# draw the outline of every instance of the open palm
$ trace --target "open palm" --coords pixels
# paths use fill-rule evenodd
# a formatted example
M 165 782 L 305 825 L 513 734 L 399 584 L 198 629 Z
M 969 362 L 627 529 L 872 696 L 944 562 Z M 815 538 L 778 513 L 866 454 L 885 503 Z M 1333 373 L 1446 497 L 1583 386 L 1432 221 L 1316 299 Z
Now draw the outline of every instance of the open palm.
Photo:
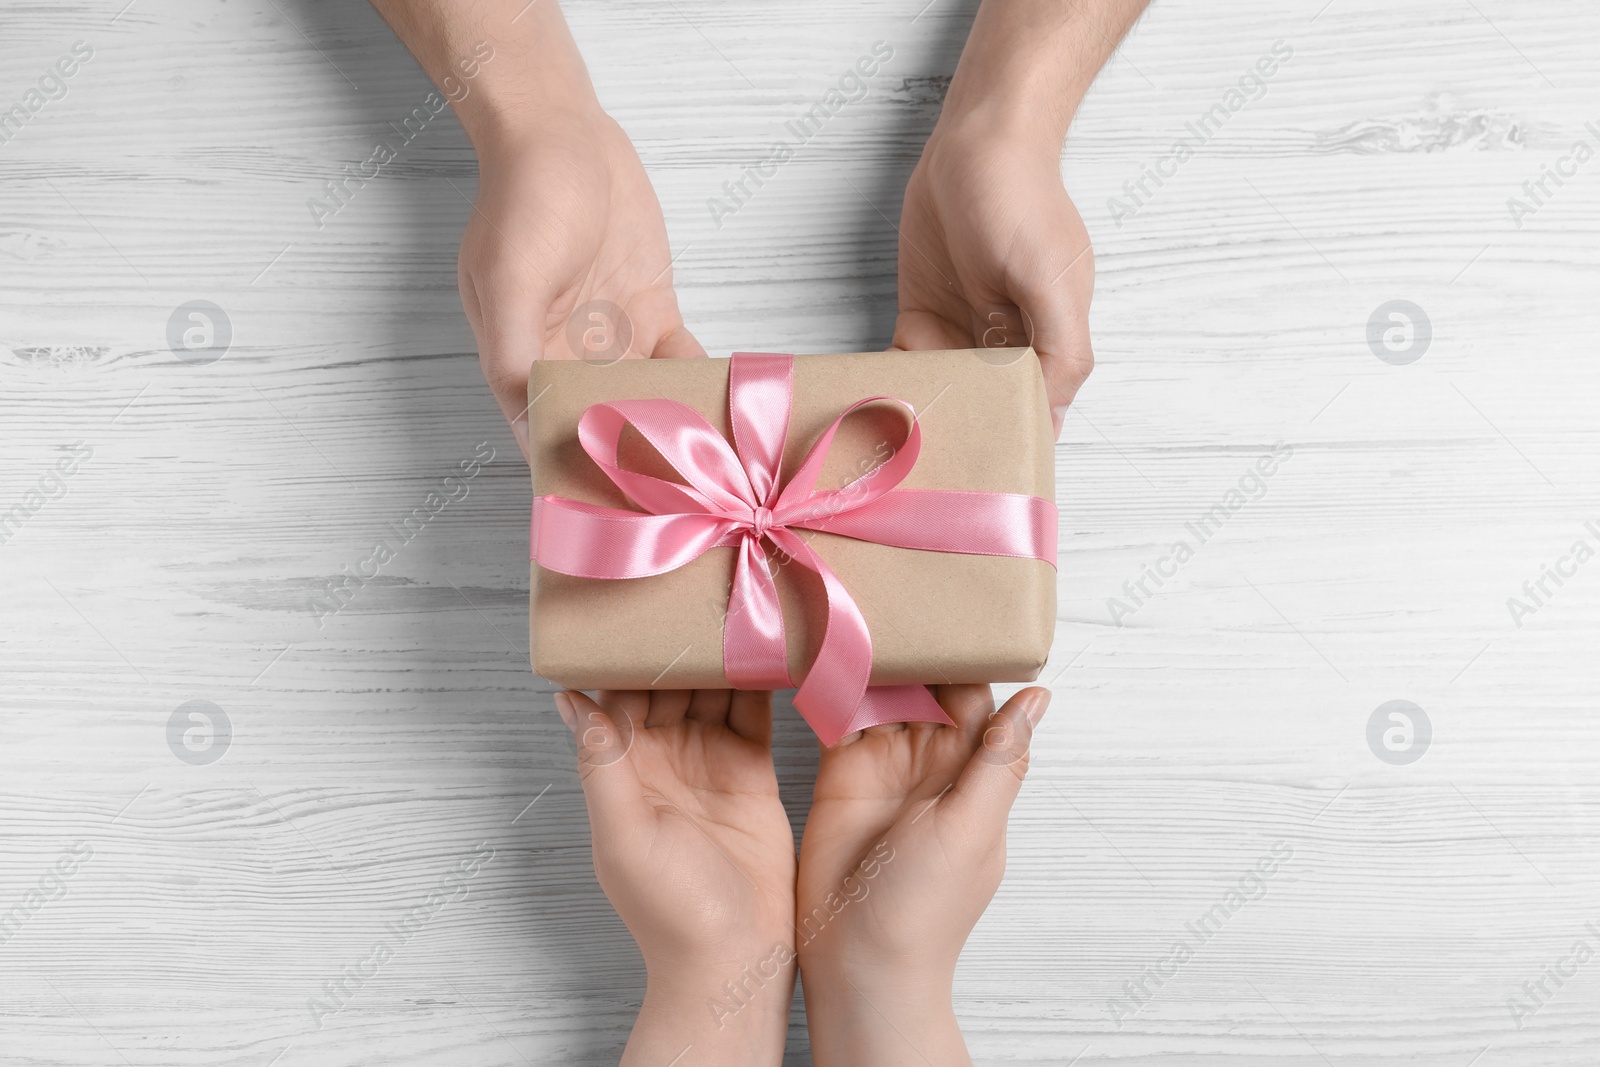
M 823 751 L 801 849 L 797 901 L 797 946 L 802 958 L 826 957 L 832 966 L 858 963 L 871 968 L 954 967 L 956 957 L 999 884 L 1005 867 L 1005 821 L 1025 772 L 1033 722 L 1043 711 L 1046 690 L 1025 689 L 997 714 L 987 685 L 939 686 L 935 696 L 957 725 L 919 723 L 876 726 Z
M 651 964 L 720 963 L 737 967 L 769 954 L 775 944 L 791 945 L 796 861 L 792 831 L 782 806 L 770 753 L 771 703 L 770 693 L 703 691 L 600 692 L 598 701 L 571 692 L 579 751 L 579 770 L 590 814 L 595 868 L 600 884 Z

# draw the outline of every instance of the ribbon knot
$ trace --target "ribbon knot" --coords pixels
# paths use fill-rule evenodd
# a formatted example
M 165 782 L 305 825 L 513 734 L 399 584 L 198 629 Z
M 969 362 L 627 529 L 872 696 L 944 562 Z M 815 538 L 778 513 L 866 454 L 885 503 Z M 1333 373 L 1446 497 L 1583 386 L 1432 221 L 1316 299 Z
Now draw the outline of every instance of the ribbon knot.
M 818 654 L 800 682 L 793 703 L 826 746 L 857 730 L 889 722 L 951 722 L 925 686 L 869 686 L 873 643 L 865 620 L 846 587 L 798 531 L 809 529 L 905 549 L 1034 558 L 1055 565 L 1057 512 L 1052 502 L 1026 494 L 896 488 L 916 464 L 922 436 L 914 409 L 893 397 L 869 397 L 851 405 L 825 430 L 786 483 L 779 480 L 793 399 L 791 355 L 734 353 L 729 369 L 729 412 L 734 446 L 696 410 L 673 400 L 629 400 L 597 403 L 586 409 L 577 426 L 580 445 L 614 484 L 642 511 L 611 508 L 549 495 L 534 499 L 530 555 L 542 568 L 595 580 L 646 577 L 677 569 L 715 547 L 737 549 L 723 642 L 724 674 L 734 688 L 764 690 L 792 687 L 783 615 L 764 540 L 821 578 L 826 598 L 827 619 Z M 909 416 L 905 437 L 883 462 L 840 489 L 815 488 L 834 437 L 846 416 L 867 404 L 895 403 Z M 632 425 L 685 480 L 681 484 L 621 468 L 617 448 L 625 425 Z
M 773 526 L 773 514 L 770 508 L 759 506 L 754 509 L 751 524 L 751 531 L 754 538 L 758 540 L 764 537 Z

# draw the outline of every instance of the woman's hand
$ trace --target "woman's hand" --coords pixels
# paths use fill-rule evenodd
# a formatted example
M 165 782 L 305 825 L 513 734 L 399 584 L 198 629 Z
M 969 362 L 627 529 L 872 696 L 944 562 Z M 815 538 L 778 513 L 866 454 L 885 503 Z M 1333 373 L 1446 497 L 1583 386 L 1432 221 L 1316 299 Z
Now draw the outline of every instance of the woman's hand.
M 796 861 L 793 833 L 780 800 L 770 752 L 771 694 L 703 690 L 599 693 L 598 702 L 581 693 L 557 693 L 556 706 L 577 740 L 579 770 L 592 828 L 594 865 L 600 885 L 639 945 L 649 975 L 645 1001 L 622 1063 L 662 1066 L 692 1045 L 694 1064 L 780 1064 L 795 977 L 794 916 Z
M 620 127 L 596 105 L 541 113 L 512 129 L 479 137 L 479 190 L 458 258 L 458 281 L 463 305 L 477 340 L 483 371 L 525 453 L 527 449 L 527 377 L 534 359 L 705 356 L 705 351 L 684 326 L 672 283 L 671 255 L 660 205 L 632 143 Z
M 967 938 L 998 887 L 1004 870 L 1006 820 L 1027 768 L 1032 730 L 1048 704 L 1049 692 L 1033 687 L 1014 696 L 997 714 L 987 685 L 939 686 L 935 694 L 956 725 L 916 723 L 873 727 L 823 751 L 800 855 L 796 932 L 814 1056 L 817 1065 L 969 1064 L 949 999 L 956 961 Z

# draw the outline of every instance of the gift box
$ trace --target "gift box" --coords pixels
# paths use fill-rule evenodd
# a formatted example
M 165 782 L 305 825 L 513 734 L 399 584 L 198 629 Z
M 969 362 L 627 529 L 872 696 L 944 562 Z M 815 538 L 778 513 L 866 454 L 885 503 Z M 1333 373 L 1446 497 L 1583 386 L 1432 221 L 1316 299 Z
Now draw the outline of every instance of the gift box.
M 530 628 L 531 665 L 539 675 L 574 689 L 800 688 L 795 705 L 828 744 L 852 729 L 882 721 L 947 720 L 920 685 L 1032 681 L 1048 657 L 1054 629 L 1056 524 L 1052 426 L 1043 376 L 1031 348 L 788 356 L 740 353 L 726 360 L 536 361 L 530 373 L 530 463 L 534 490 Z

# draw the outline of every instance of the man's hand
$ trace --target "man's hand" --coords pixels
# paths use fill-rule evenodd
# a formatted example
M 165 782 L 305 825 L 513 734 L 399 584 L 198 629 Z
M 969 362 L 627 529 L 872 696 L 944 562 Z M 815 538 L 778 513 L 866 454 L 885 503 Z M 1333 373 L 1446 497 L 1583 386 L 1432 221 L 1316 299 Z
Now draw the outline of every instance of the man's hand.
M 525 452 L 527 448 L 527 377 L 532 361 L 543 358 L 597 358 L 705 356 L 705 351 L 684 326 L 672 285 L 671 253 L 659 203 L 634 147 L 622 129 L 596 106 L 571 113 L 544 113 L 517 130 L 498 133 L 479 144 L 479 191 L 458 258 L 458 279 L 463 305 L 476 337 L 484 374 Z
M 525 454 L 528 448 L 526 379 L 534 359 L 704 356 L 704 350 L 684 326 L 672 286 L 671 255 L 659 202 L 631 141 L 600 105 L 557 0 L 371 0 L 453 106 L 479 157 L 479 189 L 457 261 L 461 299 L 477 341 L 483 371 Z
M 1094 365 L 1087 319 L 1094 281 L 1094 259 L 1085 225 L 1060 181 L 1058 149 L 1049 139 L 956 125 L 935 130 L 907 186 L 901 217 L 899 255 L 899 309 L 892 346 L 904 350 L 1033 346 L 1042 361 L 1055 430 L 1059 436 L 1065 411 Z
M 1084 222 L 1063 187 L 1059 170 L 1060 152 L 1073 117 L 1092 80 L 1149 0 L 982 0 L 936 125 L 908 185 L 903 205 L 899 251 L 899 311 L 892 345 L 901 349 L 1033 346 L 1041 358 L 1057 435 L 1068 407 L 1093 367 L 1088 315 L 1094 280 L 1094 259 Z

